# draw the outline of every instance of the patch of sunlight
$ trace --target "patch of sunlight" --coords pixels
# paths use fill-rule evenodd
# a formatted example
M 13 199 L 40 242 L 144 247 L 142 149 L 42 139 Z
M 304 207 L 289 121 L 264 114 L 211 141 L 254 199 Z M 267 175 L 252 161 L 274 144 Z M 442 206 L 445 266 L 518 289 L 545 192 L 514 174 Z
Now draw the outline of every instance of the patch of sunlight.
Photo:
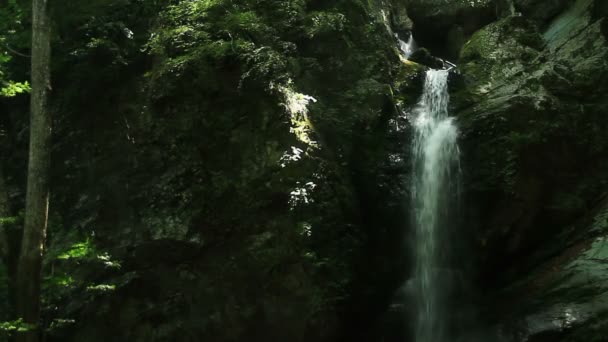
M 480 86 L 479 87 L 477 91 L 480 94 L 485 94 L 489 93 L 492 88 L 492 82 L 489 82 Z
M 301 149 L 293 146 L 291 146 L 291 153 L 287 150 L 280 159 L 279 162 L 280 166 L 283 168 L 290 164 L 294 162 L 296 162 L 302 159 L 302 154 L 305 152 Z
M 74 244 L 66 251 L 58 256 L 57 259 L 65 260 L 74 259 L 82 259 L 91 256 L 94 252 L 94 248 L 92 245 L 91 241 L 88 239 L 82 242 Z
M 310 223 L 306 222 L 302 222 L 300 225 L 300 230 L 301 228 L 300 234 L 304 236 L 308 237 L 312 236 L 312 226 Z
M 122 266 L 121 265 L 118 261 L 113 261 L 108 253 L 106 253 L 108 252 L 97 255 L 97 259 L 101 261 L 106 267 L 110 268 L 114 268 L 118 269 Z
M 602 236 L 604 237 L 598 237 L 593 243 L 590 249 L 585 252 L 584 257 L 585 260 L 598 261 L 603 261 L 608 260 L 608 237 Z
M 606 270 L 606 262 L 608 259 L 608 239 L 605 237 L 598 237 L 584 253 L 578 256 L 575 260 L 568 264 L 566 270 L 568 271 L 567 276 L 564 281 L 558 288 L 568 290 L 579 288 L 601 286 L 598 288 L 605 288 L 602 284 L 606 284 L 608 277 Z
M 2 84 L 0 84 L 0 97 L 11 97 L 15 96 L 19 94 L 26 93 L 30 92 L 31 90 L 30 84 L 27 82 L 22 83 L 16 82 L 5 82 Z
M 17 223 L 19 218 L 17 217 L 0 217 L 0 225 L 10 225 L 15 224 Z
M 398 154 L 394 153 L 390 153 L 388 156 L 389 161 L 394 164 L 399 164 L 404 162 L 404 160 L 402 156 Z
M 209 9 L 209 8 L 220 4 L 223 2 L 220 0 L 203 0 L 201 1 L 196 1 L 192 2 L 192 9 L 195 11 L 205 11 Z
M 29 331 L 35 329 L 34 325 L 23 322 L 23 319 L 20 318 L 20 319 L 13 321 L 0 322 L 0 331 L 9 332 L 22 332 Z
M 598 231 L 602 232 L 608 230 L 608 206 L 605 207 L 605 208 L 596 215 L 593 221 L 592 228 L 593 231 Z
M 292 82 L 291 80 L 287 82 L 287 86 L 279 86 L 278 89 L 280 93 L 284 96 L 284 105 L 290 116 L 290 120 L 292 126 L 290 130 L 301 142 L 311 146 L 317 146 L 317 142 L 312 140 L 310 136 L 314 129 L 308 115 L 308 107 L 311 101 L 312 103 L 318 102 L 314 97 L 297 92 L 292 89 Z M 272 84 L 270 88 L 274 88 Z
M 129 39 L 133 39 L 134 37 L 134 32 L 128 28 L 126 27 L 124 27 L 123 30 L 123 32 L 126 38 Z
M 55 285 L 57 285 L 61 287 L 68 287 L 74 284 L 74 280 L 72 276 L 64 274 L 61 275 L 53 276 L 46 279 L 50 282 Z
M 393 35 L 393 32 L 391 27 L 390 26 L 390 22 L 389 17 L 387 13 L 383 8 L 380 12 L 382 20 L 382 21 L 385 27 L 390 35 Z
M 554 47 L 569 39 L 574 35 L 579 34 L 581 29 L 586 25 L 589 18 L 589 9 L 594 0 L 577 0 L 571 7 L 553 20 L 549 27 L 543 35 L 543 37 L 550 45 Z
M 562 326 L 565 327 L 570 327 L 578 320 L 576 314 L 572 308 L 566 308 L 563 313 L 562 320 Z
M 115 285 L 107 284 L 97 284 L 99 285 L 95 285 L 87 286 L 86 289 L 87 291 L 101 293 L 111 292 L 115 290 L 116 288 L 116 286 Z
M 50 330 L 60 329 L 76 323 L 77 322 L 73 319 L 67 319 L 55 318 L 51 323 L 49 327 L 49 331 Z
M 291 192 L 290 193 L 290 198 L 289 203 L 292 210 L 299 205 L 313 203 L 314 201 L 311 195 L 313 191 L 317 185 L 313 182 L 308 182 L 302 186 L 300 186 L 300 182 L 297 182 L 298 187 Z

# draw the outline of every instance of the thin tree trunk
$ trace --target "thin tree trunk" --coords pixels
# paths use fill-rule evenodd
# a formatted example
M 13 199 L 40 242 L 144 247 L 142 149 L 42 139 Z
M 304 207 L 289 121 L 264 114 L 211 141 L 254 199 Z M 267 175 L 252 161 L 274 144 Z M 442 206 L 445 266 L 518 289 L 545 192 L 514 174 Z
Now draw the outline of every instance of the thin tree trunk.
M 26 200 L 25 221 L 18 268 L 17 285 L 17 313 L 24 321 L 37 327 L 34 331 L 19 334 L 18 342 L 38 342 L 40 334 L 40 304 L 41 270 L 48 216 L 49 194 L 49 178 L 51 143 L 51 120 L 48 108 L 48 97 L 50 89 L 50 18 L 48 6 L 49 0 L 33 0 L 31 82 L 30 135 L 29 157 Z
M 5 224 L 0 221 L 0 263 L 4 263 L 8 272 L 7 283 L 5 284 L 8 289 L 8 301 L 4 306 L 4 310 L 7 311 L 0 314 L 0 319 L 13 319 L 16 304 L 14 295 L 16 286 L 16 272 L 18 255 L 17 257 L 18 249 L 14 246 L 15 238 L 15 233 L 10 231 L 8 227 L 11 224 Z M 8 189 L 5 180 L 2 168 L 3 165 L 0 164 L 0 220 L 3 218 L 8 218 L 12 216 L 9 200 Z
M 2 166 L 0 163 L 0 219 L 7 218 L 10 214 L 8 196 L 7 189 L 5 185 L 3 172 L 2 170 Z M 4 225 L 0 222 L 0 262 L 6 262 L 9 252 L 9 247 L 8 238 L 5 229 Z

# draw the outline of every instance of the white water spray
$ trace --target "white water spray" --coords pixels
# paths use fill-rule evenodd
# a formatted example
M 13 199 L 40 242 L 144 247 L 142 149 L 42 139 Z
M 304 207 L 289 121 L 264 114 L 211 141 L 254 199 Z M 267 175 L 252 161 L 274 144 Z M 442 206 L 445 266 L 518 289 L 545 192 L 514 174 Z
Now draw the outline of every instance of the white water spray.
M 415 136 L 413 145 L 414 183 L 412 199 L 414 211 L 415 237 L 414 241 L 415 265 L 414 272 L 417 321 L 415 334 L 417 342 L 444 342 L 449 318 L 446 302 L 451 283 L 449 272 L 444 272 L 449 252 L 447 241 L 450 234 L 447 228 L 450 223 L 450 192 L 454 191 L 458 182 L 458 172 L 459 150 L 457 144 L 458 131 L 452 118 L 448 116 L 449 95 L 448 90 L 448 80 L 449 70 L 429 70 L 427 73 L 422 97 L 418 105 L 414 126 Z
M 401 39 L 399 35 L 396 32 L 394 35 L 397 40 L 398 40 L 399 48 L 402 52 L 403 56 L 406 60 L 414 53 L 416 48 L 416 44 L 413 37 L 413 34 L 410 34 L 408 39 L 407 42 Z

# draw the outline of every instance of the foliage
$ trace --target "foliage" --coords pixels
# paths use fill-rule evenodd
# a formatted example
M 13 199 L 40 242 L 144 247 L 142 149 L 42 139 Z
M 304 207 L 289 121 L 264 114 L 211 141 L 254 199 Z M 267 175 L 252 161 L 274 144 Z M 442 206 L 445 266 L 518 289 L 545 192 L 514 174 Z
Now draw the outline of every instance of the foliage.
M 24 82 L 22 83 L 10 81 L 6 81 L 3 86 L 0 90 L 0 96 L 9 97 L 11 97 L 22 93 L 26 93 L 30 91 L 30 87 L 28 82 Z
M 16 225 L 22 218 L 23 217 L 17 216 L 13 216 L 11 217 L 0 217 L 0 225 Z
M 337 12 L 313 12 L 308 15 L 310 19 L 311 24 L 307 25 L 307 29 L 306 29 L 308 36 L 312 38 L 318 35 L 323 34 L 338 34 L 345 29 L 345 25 L 347 24 L 347 19 L 345 15 L 341 13 Z
M 114 291 L 116 289 L 116 285 L 100 284 L 96 285 L 91 285 L 86 287 L 86 289 L 87 291 L 98 292 L 102 293 Z
M 5 4 L 0 6 L 0 97 L 11 97 L 23 93 L 29 92 L 30 88 L 28 82 L 16 82 L 10 79 L 11 75 L 7 71 L 7 66 L 11 61 L 14 55 L 16 55 L 22 58 L 25 57 L 10 47 L 15 41 L 20 48 L 23 38 L 21 29 L 23 16 L 23 12 L 18 4 L 17 0 L 10 0 Z
M 74 259 L 81 259 L 89 257 L 94 253 L 94 250 L 90 240 L 88 239 L 83 242 L 73 244 L 68 250 L 64 252 L 57 256 L 57 259 L 63 260 Z
M 30 324 L 25 323 L 21 318 L 17 320 L 4 322 L 0 322 L 0 331 L 7 332 L 24 332 L 36 328 Z
M 304 2 L 300 0 L 279 1 L 275 0 L 257 1 L 250 0 L 237 2 L 224 0 L 211 1 L 203 0 L 186 0 L 176 2 L 166 8 L 159 17 L 156 29 L 146 46 L 148 52 L 162 58 L 162 66 L 150 75 L 155 90 L 169 78 L 174 82 L 193 71 L 207 79 L 203 86 L 210 89 L 219 82 L 212 81 L 220 75 L 213 75 L 226 67 L 234 66 L 240 69 L 241 81 L 263 82 L 267 88 L 272 84 L 281 84 L 287 81 L 287 56 L 295 52 L 295 45 L 285 38 L 296 33 L 301 26 L 304 13 Z

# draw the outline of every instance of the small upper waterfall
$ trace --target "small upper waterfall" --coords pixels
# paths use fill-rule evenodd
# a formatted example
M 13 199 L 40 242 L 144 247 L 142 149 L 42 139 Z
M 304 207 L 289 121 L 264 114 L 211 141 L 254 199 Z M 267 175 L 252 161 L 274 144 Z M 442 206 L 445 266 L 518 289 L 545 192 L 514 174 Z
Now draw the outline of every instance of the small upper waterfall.
M 458 131 L 452 118 L 448 117 L 448 105 L 449 101 L 448 84 L 449 70 L 428 70 L 426 76 L 423 93 L 417 107 L 414 125 L 413 160 L 414 177 L 412 200 L 414 223 L 414 255 L 415 261 L 414 274 L 417 321 L 416 321 L 415 342 L 442 342 L 450 340 L 445 337 L 450 314 L 446 303 L 451 284 L 451 277 L 448 267 L 450 226 L 452 199 L 458 188 L 459 168 L 459 150 L 457 144 Z
M 416 44 L 413 37 L 413 34 L 410 33 L 409 37 L 407 41 L 407 42 L 401 39 L 399 35 L 396 32 L 394 35 L 398 42 L 399 46 L 404 58 L 407 59 L 414 53 L 416 48 Z

